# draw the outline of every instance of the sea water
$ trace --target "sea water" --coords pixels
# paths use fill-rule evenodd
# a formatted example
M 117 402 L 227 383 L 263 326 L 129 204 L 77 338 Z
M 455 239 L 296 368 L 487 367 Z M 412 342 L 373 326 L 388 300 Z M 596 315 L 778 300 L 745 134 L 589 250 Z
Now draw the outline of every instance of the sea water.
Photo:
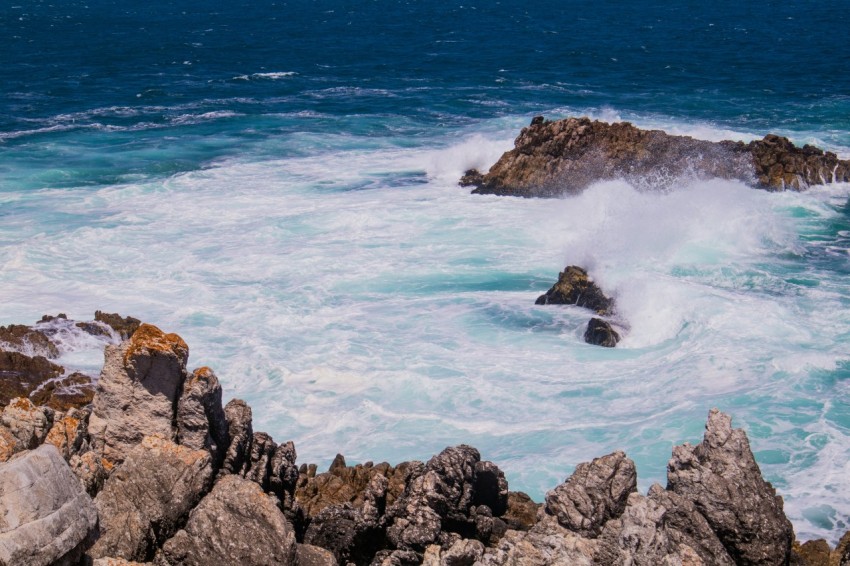
M 846 72 L 848 12 L 844 3 L 660 3 L 428 2 L 153 2 L 137 9 L 115 0 L 9 3 L 0 6 L 0 93 L 0 324 L 35 322 L 45 312 L 89 320 L 96 309 L 131 315 L 181 335 L 191 346 L 190 366 L 213 366 L 228 398 L 244 398 L 254 408 L 254 428 L 296 443 L 300 461 L 326 466 L 339 451 L 350 461 L 426 459 L 450 444 L 470 443 L 505 470 L 511 487 L 539 500 L 581 462 L 622 448 L 637 463 L 640 490 L 661 482 L 673 445 L 700 440 L 708 409 L 718 406 L 746 430 L 762 472 L 777 487 L 800 540 L 823 536 L 834 542 L 850 527 L 850 289 L 850 186 L 837 185 L 796 193 L 766 193 L 735 182 L 678 180 L 665 192 L 612 180 L 565 199 L 541 200 L 472 195 L 456 181 L 471 166 L 487 170 L 533 116 L 583 115 L 712 140 L 751 140 L 773 132 L 850 157 L 850 77 Z M 615 350 L 586 345 L 581 337 L 590 314 L 581 308 L 533 304 L 569 263 L 583 266 L 615 298 L 626 333 Z M 103 342 L 65 331 L 60 362 L 96 376 Z

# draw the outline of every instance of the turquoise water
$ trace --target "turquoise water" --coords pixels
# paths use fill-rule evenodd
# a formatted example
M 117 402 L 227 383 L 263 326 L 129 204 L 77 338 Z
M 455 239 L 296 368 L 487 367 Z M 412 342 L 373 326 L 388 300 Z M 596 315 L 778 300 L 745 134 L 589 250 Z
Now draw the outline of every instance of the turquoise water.
M 300 461 L 327 465 L 338 451 L 350 461 L 424 459 L 449 444 L 471 443 L 506 470 L 511 486 L 539 499 L 582 461 L 622 448 L 638 463 L 641 490 L 664 478 L 672 445 L 699 440 L 709 407 L 720 407 L 746 429 L 762 469 L 782 494 L 799 538 L 837 538 L 850 527 L 850 406 L 848 400 L 850 307 L 850 186 L 837 186 L 796 194 L 769 194 L 726 181 L 679 182 L 671 192 L 639 192 L 623 182 L 604 183 L 566 200 L 520 200 L 472 195 L 455 184 L 465 169 L 492 165 L 531 117 L 583 114 L 710 139 L 749 139 L 776 132 L 850 156 L 850 77 L 846 72 L 846 4 L 651 3 L 619 2 L 591 8 L 579 3 L 370 3 L 160 2 L 136 11 L 114 1 L 8 4 L 0 8 L 0 29 L 6 38 L 0 76 L 0 324 L 27 322 L 60 310 L 83 320 L 99 309 L 130 314 L 182 335 L 191 346 L 191 365 L 214 367 L 228 397 L 243 397 L 254 407 L 255 428 L 296 442 Z M 533 305 L 567 263 L 585 265 L 600 285 L 614 293 L 630 329 L 617 350 L 590 347 L 581 340 L 588 315 L 580 309 Z M 66 366 L 96 372 L 102 362 L 95 343 L 71 336 L 64 345 Z

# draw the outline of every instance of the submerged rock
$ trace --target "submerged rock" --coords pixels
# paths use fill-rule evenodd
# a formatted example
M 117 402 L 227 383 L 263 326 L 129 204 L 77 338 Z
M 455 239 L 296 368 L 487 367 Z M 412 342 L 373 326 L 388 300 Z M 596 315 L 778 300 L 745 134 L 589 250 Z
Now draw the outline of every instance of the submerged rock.
M 614 300 L 606 296 L 601 289 L 589 277 L 585 270 L 577 266 L 567 266 L 559 275 L 558 280 L 547 292 L 536 299 L 537 305 L 559 304 L 575 305 L 593 310 L 598 314 L 604 316 L 612 314 L 614 309 Z
M 808 145 L 798 148 L 785 138 L 773 135 L 748 143 L 727 141 L 712 142 L 671 135 L 659 130 L 642 130 L 626 122 L 609 124 L 584 117 L 550 121 L 538 117 L 516 137 L 514 149 L 507 152 L 483 175 L 474 170 L 466 172 L 461 183 L 478 187 L 472 192 L 529 197 L 552 197 L 579 191 L 598 181 L 622 178 L 640 186 L 650 183 L 652 188 L 665 188 L 680 177 L 736 179 L 767 190 L 801 190 L 811 185 L 850 181 L 850 161 L 839 160 L 836 155 Z
M 584 339 L 586 343 L 606 347 L 615 347 L 621 338 L 609 322 L 598 318 L 591 318 L 584 334 Z

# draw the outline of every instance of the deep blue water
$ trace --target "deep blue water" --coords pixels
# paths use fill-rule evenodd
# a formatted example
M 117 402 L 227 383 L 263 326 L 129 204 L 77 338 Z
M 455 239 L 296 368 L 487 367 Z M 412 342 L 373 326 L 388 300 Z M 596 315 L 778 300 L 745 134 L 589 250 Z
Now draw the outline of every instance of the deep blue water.
M 405 2 L 107 2 L 12 2 L 0 8 L 0 324 L 30 322 L 51 311 L 87 319 L 95 309 L 123 312 L 184 335 L 192 348 L 192 366 L 210 365 L 220 374 L 226 397 L 241 396 L 253 405 L 257 428 L 296 442 L 302 461 L 328 462 L 340 450 L 351 460 L 426 458 L 451 443 L 471 442 L 506 469 L 511 486 L 539 498 L 582 461 L 621 448 L 637 461 L 642 490 L 660 480 L 673 444 L 698 440 L 709 407 L 725 409 L 747 430 L 762 469 L 779 490 L 801 539 L 823 536 L 835 541 L 850 524 L 850 405 L 847 401 L 850 327 L 850 209 L 847 186 L 777 196 L 728 182 L 684 183 L 670 194 L 647 194 L 615 181 L 570 200 L 541 201 L 472 196 L 455 184 L 466 167 L 488 168 L 532 116 L 588 115 L 712 139 L 750 139 L 773 131 L 850 157 L 850 13 L 847 2 Z M 567 263 L 580 263 L 614 293 L 632 328 L 614 351 L 588 347 L 580 340 L 587 313 L 533 305 Z M 65 345 L 63 364 L 95 373 L 101 361 L 97 348 L 79 336 Z

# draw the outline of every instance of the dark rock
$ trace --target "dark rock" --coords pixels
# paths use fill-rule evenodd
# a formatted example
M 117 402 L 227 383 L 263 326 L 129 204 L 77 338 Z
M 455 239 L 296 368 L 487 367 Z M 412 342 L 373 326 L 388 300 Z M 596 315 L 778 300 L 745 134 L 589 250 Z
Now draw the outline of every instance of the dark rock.
M 731 418 L 713 408 L 709 414 L 704 440 L 695 447 L 688 444 L 674 447 L 672 457 L 668 465 L 668 489 L 691 501 L 708 522 L 736 564 L 784 564 L 788 562 L 794 537 L 792 526 L 784 514 L 782 500 L 769 482 L 764 481 L 759 468 L 753 457 L 744 430 L 731 428 Z
M 508 504 L 506 513 L 501 517 L 507 524 L 509 528 L 521 531 L 529 531 L 537 522 L 537 516 L 542 504 L 535 503 L 527 494 L 521 492 L 508 492 Z
M 408 550 L 388 550 L 377 553 L 370 566 L 419 566 L 422 562 L 422 556 L 416 552 Z
M 113 471 L 95 500 L 100 520 L 101 535 L 89 553 L 93 558 L 112 557 L 143 561 L 152 559 L 158 546 L 175 533 L 194 507 L 209 490 L 213 476 L 210 454 L 204 450 L 192 450 L 159 437 L 148 436 L 128 454 L 122 464 Z M 232 538 L 237 534 L 235 529 L 225 534 Z
M 0 565 L 51 565 L 68 566 L 77 562 L 90 544 L 95 533 L 98 519 L 97 512 L 90 498 L 82 489 L 66 463 L 54 446 L 48 444 L 20 455 L 0 467 Z
M 477 186 L 481 185 L 484 181 L 484 176 L 478 170 L 474 169 L 470 169 L 465 172 L 461 179 L 459 183 L 461 187 L 473 186 Z
M 338 566 L 338 563 L 331 552 L 323 548 L 318 547 L 306 544 L 297 544 L 297 551 L 296 549 L 297 558 L 296 562 L 298 566 Z
M 464 175 L 466 183 L 478 186 L 473 192 L 530 197 L 551 197 L 579 191 L 598 181 L 623 178 L 639 186 L 650 180 L 653 188 L 668 188 L 676 179 L 684 177 L 737 179 L 768 190 L 803 189 L 810 185 L 850 181 L 850 162 L 838 160 L 834 154 L 808 146 L 797 148 L 785 138 L 769 135 L 763 139 L 745 144 L 741 142 L 708 142 L 684 136 L 673 136 L 658 130 L 641 130 L 626 122 L 609 124 L 584 118 L 572 118 L 556 121 L 536 119 L 516 137 L 514 149 L 507 152 L 482 176 Z
M 226 450 L 221 470 L 218 475 L 229 474 L 240 474 L 248 468 L 250 462 L 253 438 L 252 419 L 252 411 L 250 407 L 245 401 L 238 399 L 232 399 L 224 408 L 225 415 L 228 426 L 228 433 L 229 443 Z
M 823 539 L 809 540 L 801 545 L 794 543 L 792 551 L 796 553 L 799 560 L 804 566 L 830 566 L 831 549 L 828 543 Z
M 177 407 L 177 443 L 196 450 L 203 449 L 210 451 L 216 469 L 220 466 L 229 441 L 227 420 L 222 405 L 222 391 L 218 380 L 211 368 L 204 367 L 196 369 L 186 380 Z
M 562 526 L 580 534 L 592 538 L 598 536 L 607 521 L 620 516 L 625 509 L 629 495 L 636 491 L 636 470 L 633 462 L 622 452 L 618 451 L 609 455 L 598 458 L 589 463 L 580 463 L 567 481 L 546 494 L 546 512 L 555 516 Z
M 108 328 L 105 324 L 96 322 L 84 321 L 74 323 L 76 327 L 81 329 L 85 333 L 95 336 L 99 336 L 110 337 L 110 332 Z
M 34 357 L 41 356 L 51 359 L 59 357 L 59 351 L 56 345 L 41 330 L 22 325 L 10 325 L 8 326 L 0 326 L 0 345 L 3 349 L 16 351 L 26 355 Z
M 325 507 L 311 522 L 304 537 L 304 543 L 324 548 L 331 552 L 339 563 L 369 564 L 376 553 L 387 547 L 386 538 L 383 531 L 376 522 L 348 504 Z
M 294 532 L 277 506 L 275 499 L 265 494 L 257 484 L 234 475 L 228 475 L 219 480 L 210 494 L 206 496 L 192 513 L 184 529 L 179 531 L 163 545 L 160 557 L 165 564 L 186 566 L 235 565 L 295 565 L 297 552 Z
M 836 546 L 831 555 L 830 562 L 830 566 L 850 566 L 850 531 L 849 531 L 843 535 Z
M 613 314 L 614 308 L 614 300 L 606 296 L 602 291 L 589 277 L 585 270 L 576 266 L 567 266 L 563 272 L 559 273 L 558 280 L 549 291 L 536 299 L 536 304 L 540 305 L 553 304 L 562 304 L 575 305 L 590 309 L 603 316 Z
M 475 470 L 474 501 L 475 505 L 486 505 L 491 510 L 493 515 L 500 516 L 506 512 L 508 505 L 508 484 L 503 472 L 493 463 L 488 461 L 476 462 Z
M 30 356 L 14 351 L 0 350 L 0 406 L 5 406 L 13 399 L 17 397 L 28 397 L 41 386 L 63 374 L 64 368 L 51 362 L 43 356 Z
M 47 406 L 56 410 L 65 411 L 74 408 L 80 409 L 92 403 L 95 391 L 95 387 L 90 376 L 77 372 L 57 380 L 47 382 L 32 394 L 31 398 L 36 404 Z
M 584 339 L 586 343 L 606 347 L 615 347 L 620 339 L 619 335 L 608 322 L 598 318 L 592 318 L 589 322 L 584 335 Z
M 105 313 L 99 310 L 95 312 L 95 321 L 100 322 L 109 326 L 119 335 L 122 340 L 129 340 L 142 324 L 140 320 L 132 317 L 122 317 L 116 313 Z

